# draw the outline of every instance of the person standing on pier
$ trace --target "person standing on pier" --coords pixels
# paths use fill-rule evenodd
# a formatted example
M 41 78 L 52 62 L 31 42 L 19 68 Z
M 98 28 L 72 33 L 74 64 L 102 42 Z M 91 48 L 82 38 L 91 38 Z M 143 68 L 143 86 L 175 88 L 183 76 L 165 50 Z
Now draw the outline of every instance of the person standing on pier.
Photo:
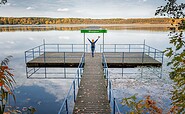
M 92 57 L 94 57 L 95 45 L 95 44 L 98 40 L 100 37 L 99 35 L 98 37 L 94 42 L 94 39 L 92 39 L 92 41 L 88 38 L 87 38 L 91 44 L 91 47 Z

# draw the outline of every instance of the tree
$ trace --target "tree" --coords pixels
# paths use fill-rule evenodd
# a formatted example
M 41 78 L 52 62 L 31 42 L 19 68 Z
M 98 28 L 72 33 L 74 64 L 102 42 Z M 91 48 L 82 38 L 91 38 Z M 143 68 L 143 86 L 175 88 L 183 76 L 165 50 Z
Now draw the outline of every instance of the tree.
M 13 114 L 22 113 L 22 112 L 16 109 L 13 109 L 15 108 L 10 106 L 8 109 L 8 112 L 5 112 L 6 107 L 9 96 L 10 95 L 12 95 L 15 102 L 16 102 L 16 98 L 14 94 L 13 95 L 14 84 L 16 83 L 14 79 L 14 76 L 10 71 L 13 69 L 9 68 L 8 64 L 10 60 L 10 58 L 13 56 L 9 56 L 3 60 L 0 65 L 0 114 L 5 114 L 3 113 L 10 114 L 10 113 Z M 23 113 L 30 114 L 35 114 L 33 113 L 37 110 L 33 107 L 28 107 L 27 109 L 27 107 L 22 111 L 24 111 Z
M 9 59 L 12 57 L 10 56 L 6 58 L 1 62 L 0 69 L 0 114 L 3 114 L 8 98 L 9 95 L 12 95 L 14 99 L 14 102 L 15 100 L 16 102 L 15 97 L 12 91 L 14 86 L 13 86 L 15 82 L 13 75 L 14 76 L 10 71 L 11 70 L 8 66 Z
M 169 73 L 170 77 L 174 82 L 175 83 L 173 87 L 172 94 L 172 98 L 171 98 L 173 102 L 171 103 L 175 106 L 177 106 L 178 113 L 185 113 L 185 38 L 183 34 L 183 30 L 185 27 L 185 20 L 183 19 L 185 16 L 184 10 L 185 8 L 185 4 L 183 3 L 182 2 L 179 6 L 177 3 L 177 0 L 168 0 L 166 5 L 158 7 L 158 8 L 155 15 L 167 16 L 171 18 L 172 18 L 172 27 L 170 27 L 170 29 L 171 31 L 169 35 L 171 47 L 167 48 L 165 51 L 167 57 L 171 59 L 171 60 L 167 65 L 171 67 L 171 71 Z

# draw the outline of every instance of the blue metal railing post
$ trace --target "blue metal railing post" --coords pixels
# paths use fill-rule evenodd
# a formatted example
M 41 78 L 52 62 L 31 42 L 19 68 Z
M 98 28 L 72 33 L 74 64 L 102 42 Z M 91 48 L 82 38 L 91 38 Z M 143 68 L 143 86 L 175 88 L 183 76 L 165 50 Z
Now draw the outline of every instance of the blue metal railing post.
M 78 87 L 80 87 L 79 80 L 80 76 L 79 78 L 80 72 L 79 74 L 79 69 L 77 70 L 78 80 Z
M 108 72 L 108 68 L 106 68 L 106 78 L 108 79 L 109 78 L 108 75 L 109 75 Z
M 65 59 L 66 59 L 65 55 L 66 57 L 66 53 L 64 52 L 64 65 L 65 66 L 66 60 Z M 66 79 L 66 68 L 64 67 L 64 76 Z
M 40 55 L 40 45 L 39 47 L 39 57 Z
M 162 78 L 163 72 L 163 67 L 161 65 L 161 71 L 160 80 Z M 162 51 L 162 62 L 161 62 L 163 65 L 163 59 L 164 53 Z
M 28 52 L 25 52 L 25 63 L 27 63 L 27 54 L 26 53 Z M 26 65 L 26 75 L 28 79 L 28 69 Z
M 130 53 L 130 49 L 131 47 L 129 43 L 129 45 L 129 51 Z
M 111 82 L 109 80 L 109 102 L 111 102 Z
M 142 52 L 142 65 L 144 61 L 144 52 Z
M 101 52 L 101 43 L 100 45 L 100 54 Z
M 68 103 L 66 98 L 66 113 L 68 114 Z
M 145 52 L 145 39 L 144 41 L 143 48 L 143 52 Z
M 86 44 L 86 52 L 88 52 L 88 44 Z
M 74 92 L 73 90 L 74 94 L 74 102 L 76 102 L 76 98 L 75 87 L 75 79 L 73 82 L 73 88 Z
M 124 65 L 124 57 L 125 59 L 124 55 L 124 51 L 122 54 L 122 65 Z M 123 67 L 122 69 L 122 78 L 123 76 Z
M 113 114 L 115 114 L 116 110 L 115 102 L 115 98 L 113 98 Z
M 45 53 L 45 40 L 44 43 L 44 64 L 46 62 Z
M 124 63 L 124 51 L 122 54 L 122 63 Z
M 34 60 L 34 49 L 32 49 L 33 58 Z
M 59 44 L 57 44 L 57 50 L 59 54 Z
M 145 48 L 145 39 L 144 41 L 143 47 L 142 60 L 142 65 L 144 61 Z
M 27 51 L 25 51 L 25 63 L 27 63 Z
M 163 65 L 163 63 L 164 59 L 163 61 L 164 53 L 162 51 L 162 58 L 161 62 Z
M 73 51 L 73 43 L 72 45 L 72 53 Z
M 116 52 L 116 43 L 114 46 L 114 52 Z
M 46 57 L 45 52 L 46 54 L 45 49 L 45 40 L 43 40 L 44 50 L 44 65 L 46 62 Z M 46 73 L 46 66 L 45 69 L 45 79 L 47 74 Z
M 154 59 L 156 58 L 156 50 L 155 48 Z

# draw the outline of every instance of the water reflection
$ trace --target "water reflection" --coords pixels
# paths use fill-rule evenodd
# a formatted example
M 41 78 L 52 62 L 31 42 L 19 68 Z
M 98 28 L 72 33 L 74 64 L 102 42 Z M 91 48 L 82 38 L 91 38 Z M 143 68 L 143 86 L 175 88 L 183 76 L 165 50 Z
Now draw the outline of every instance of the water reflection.
M 69 27 L 70 26 L 54 25 L 40 25 L 34 26 L 36 25 L 26 26 L 27 25 L 22 26 L 18 26 L 14 25 L 16 26 L 0 26 L 0 32 L 5 32 L 22 31 L 53 31 L 51 30 L 58 31 L 75 31 L 80 30 L 87 27 L 88 26 L 90 25 L 83 26 L 85 25 L 72 25 Z M 101 25 L 99 26 L 108 30 L 139 30 L 156 31 L 168 31 L 168 30 L 167 26 L 158 26 L 150 25 L 152 26 L 146 25 L 148 26 L 144 25 L 135 26 L 133 25 L 126 25 L 122 26 L 114 25 Z M 99 25 L 94 25 L 97 26 Z
M 56 96 L 51 93 L 47 93 L 49 92 L 45 91 L 45 89 L 44 87 L 40 87 L 36 85 L 32 85 L 34 86 L 23 86 L 17 87 L 15 92 L 16 96 L 17 103 L 20 110 L 23 107 L 27 107 L 32 106 L 36 108 L 37 110 L 36 114 L 48 114 L 46 113 L 53 114 L 51 113 L 55 114 L 59 111 L 56 109 L 59 109 L 61 104 L 62 103 L 58 102 Z M 52 107 L 54 106 L 55 108 Z M 43 97 L 40 97 L 41 96 Z

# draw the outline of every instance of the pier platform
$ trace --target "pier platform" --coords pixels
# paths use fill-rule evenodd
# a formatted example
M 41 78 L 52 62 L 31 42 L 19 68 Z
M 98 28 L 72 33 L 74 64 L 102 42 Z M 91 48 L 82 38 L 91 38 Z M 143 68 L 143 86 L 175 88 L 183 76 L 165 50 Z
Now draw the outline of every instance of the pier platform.
M 108 52 L 104 53 L 109 68 L 133 68 L 139 66 L 152 66 L 159 67 L 163 64 L 161 62 L 155 59 L 155 57 L 150 57 L 152 56 L 147 55 L 147 53 L 137 52 Z M 45 54 L 41 54 L 41 55 L 27 62 L 26 64 L 28 68 L 31 67 L 78 67 L 81 57 L 83 53 L 81 52 L 45 52 Z M 95 56 L 102 56 L 102 53 L 95 53 Z M 91 53 L 89 53 L 84 54 L 87 55 Z
M 77 52 L 44 52 L 46 53 L 42 54 L 35 58 L 30 61 L 29 60 L 26 64 L 28 68 L 31 67 L 78 67 L 79 63 L 83 53 Z

